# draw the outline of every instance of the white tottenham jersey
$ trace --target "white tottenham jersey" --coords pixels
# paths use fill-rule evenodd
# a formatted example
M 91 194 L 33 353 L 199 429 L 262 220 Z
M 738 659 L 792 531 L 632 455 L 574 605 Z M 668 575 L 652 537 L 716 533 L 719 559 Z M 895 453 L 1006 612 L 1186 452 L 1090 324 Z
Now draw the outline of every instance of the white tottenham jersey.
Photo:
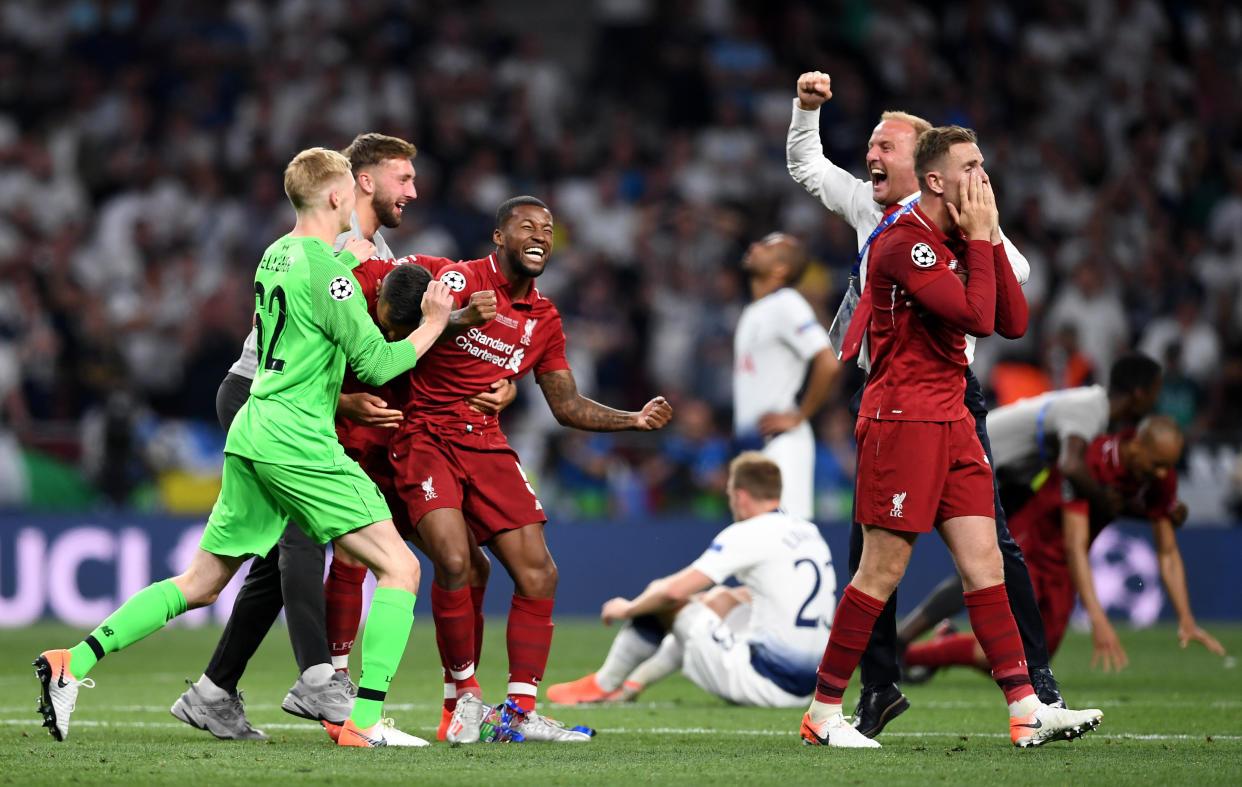
M 871 181 L 858 179 L 853 174 L 834 164 L 824 156 L 819 130 L 819 109 L 808 111 L 799 108 L 796 97 L 793 101 L 793 114 L 787 138 L 787 169 L 794 180 L 832 212 L 842 217 L 855 231 L 860 250 L 883 217 L 884 207 L 873 200 Z M 1029 262 L 1001 232 L 1009 261 L 1019 284 L 1025 284 L 1030 274 Z M 966 356 L 968 364 L 973 362 L 976 338 L 966 335 Z M 863 256 L 860 267 L 860 286 L 865 283 L 869 253 Z M 859 366 L 869 372 L 869 358 L 865 347 L 859 355 Z M 919 194 L 915 193 L 902 199 L 900 204 L 906 204 Z
M 691 566 L 718 583 L 732 576 L 750 590 L 753 600 L 747 641 L 762 645 L 792 662 L 808 665 L 812 673 L 823 654 L 835 609 L 836 576 L 828 546 L 815 525 L 777 510 L 734 523 L 720 532 L 708 548 Z
M 252 380 L 257 372 L 257 332 L 253 327 L 244 343 L 240 358 L 229 368 L 229 373 L 237 375 Z M 346 241 L 353 237 L 362 237 L 359 227 L 359 220 L 356 212 L 351 215 L 351 229 L 338 235 L 334 245 L 335 251 L 339 253 L 343 248 Z M 376 248 L 376 256 L 383 259 L 394 259 L 395 256 L 378 232 L 370 239 Z
M 767 413 L 796 411 L 796 394 L 801 388 L 810 360 L 829 345 L 828 335 L 804 297 L 794 289 L 786 287 L 771 293 L 748 305 L 741 314 L 734 336 L 734 370 L 733 379 L 734 431 L 739 436 L 757 434 L 759 417 Z
M 1047 447 L 1049 439 L 1055 437 L 1061 446 L 1068 437 L 1076 435 L 1088 442 L 1106 431 L 1109 422 L 1110 406 L 1107 390 L 1098 385 L 1055 391 L 1019 401 L 993 410 L 987 417 L 987 427 L 996 467 L 1000 468 L 1037 458 L 1040 452 L 1041 416 L 1045 450 L 1050 451 Z M 1050 463 L 1056 456 L 1048 456 Z

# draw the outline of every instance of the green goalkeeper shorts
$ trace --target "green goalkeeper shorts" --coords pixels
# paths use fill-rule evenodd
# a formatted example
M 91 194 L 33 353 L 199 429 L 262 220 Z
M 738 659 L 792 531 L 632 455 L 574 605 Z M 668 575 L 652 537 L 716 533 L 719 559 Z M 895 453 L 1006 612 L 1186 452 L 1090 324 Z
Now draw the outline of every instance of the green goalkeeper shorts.
M 392 517 L 390 511 L 378 488 L 352 459 L 334 467 L 309 467 L 261 462 L 226 453 L 220 496 L 215 503 L 199 546 L 209 553 L 224 556 L 266 555 L 292 519 L 317 543 L 323 544 L 343 534 Z

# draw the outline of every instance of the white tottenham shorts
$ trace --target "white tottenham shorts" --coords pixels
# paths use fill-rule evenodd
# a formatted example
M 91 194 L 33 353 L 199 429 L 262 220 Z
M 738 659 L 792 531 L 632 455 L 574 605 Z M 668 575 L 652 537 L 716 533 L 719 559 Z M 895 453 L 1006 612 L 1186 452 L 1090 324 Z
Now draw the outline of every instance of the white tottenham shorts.
M 808 704 L 812 695 L 796 696 L 782 689 L 766 677 L 759 674 L 751 664 L 751 651 L 746 637 L 751 609 L 749 604 L 736 606 L 724 620 L 704 604 L 693 600 L 679 612 L 674 621 L 674 633 L 684 647 L 683 674 L 705 691 L 737 705 L 765 707 L 799 707 Z

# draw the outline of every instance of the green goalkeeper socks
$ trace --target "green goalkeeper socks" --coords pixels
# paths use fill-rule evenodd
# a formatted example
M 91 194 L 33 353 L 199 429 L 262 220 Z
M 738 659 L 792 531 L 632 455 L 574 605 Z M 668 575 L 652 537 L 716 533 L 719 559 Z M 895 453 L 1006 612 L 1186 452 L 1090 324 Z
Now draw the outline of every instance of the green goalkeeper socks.
M 350 717 L 359 729 L 366 729 L 377 723 L 382 715 L 383 703 L 389 686 L 403 655 L 413 624 L 413 609 L 417 597 L 414 593 L 394 588 L 378 587 L 372 599 L 362 638 L 362 670 L 359 680 L 359 691 Z
M 182 592 L 171 580 L 167 579 L 148 586 L 131 597 L 95 629 L 88 638 L 71 649 L 70 669 L 75 678 L 82 680 L 105 654 L 121 650 L 162 628 L 166 623 L 187 610 L 187 602 Z

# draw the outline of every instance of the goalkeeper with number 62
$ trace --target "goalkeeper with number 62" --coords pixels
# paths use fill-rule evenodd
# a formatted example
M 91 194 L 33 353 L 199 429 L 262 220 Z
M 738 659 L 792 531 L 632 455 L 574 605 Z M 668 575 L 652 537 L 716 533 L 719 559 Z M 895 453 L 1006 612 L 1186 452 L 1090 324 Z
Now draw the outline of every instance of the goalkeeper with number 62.
M 94 686 L 86 676 L 105 654 L 118 651 L 151 634 L 188 609 L 210 605 L 248 556 L 267 554 L 292 518 L 319 544 L 330 540 L 370 568 L 379 580 L 362 640 L 362 676 L 352 715 L 343 727 L 337 743 L 349 746 L 422 746 L 428 743 L 381 722 L 383 700 L 408 642 L 420 573 L 419 564 L 395 530 L 388 507 L 375 485 L 345 453 L 334 432 L 334 415 L 347 360 L 363 382 L 380 384 L 413 367 L 445 329 L 452 303 L 447 285 L 431 281 L 422 302 L 423 324 L 402 341 L 387 342 L 369 316 L 351 267 L 375 252 L 371 242 L 352 238 L 338 256 L 333 253 L 334 238 L 349 227 L 355 199 L 349 160 L 333 150 L 314 148 L 300 152 L 285 169 L 285 190 L 298 216 L 293 230 L 268 247 L 256 272 L 254 286 L 258 335 L 258 370 L 248 399 L 228 432 L 222 488 L 197 550 L 185 572 L 140 590 L 73 649 L 44 651 L 34 663 L 42 686 L 40 711 L 54 738 L 64 740 L 80 686 Z

